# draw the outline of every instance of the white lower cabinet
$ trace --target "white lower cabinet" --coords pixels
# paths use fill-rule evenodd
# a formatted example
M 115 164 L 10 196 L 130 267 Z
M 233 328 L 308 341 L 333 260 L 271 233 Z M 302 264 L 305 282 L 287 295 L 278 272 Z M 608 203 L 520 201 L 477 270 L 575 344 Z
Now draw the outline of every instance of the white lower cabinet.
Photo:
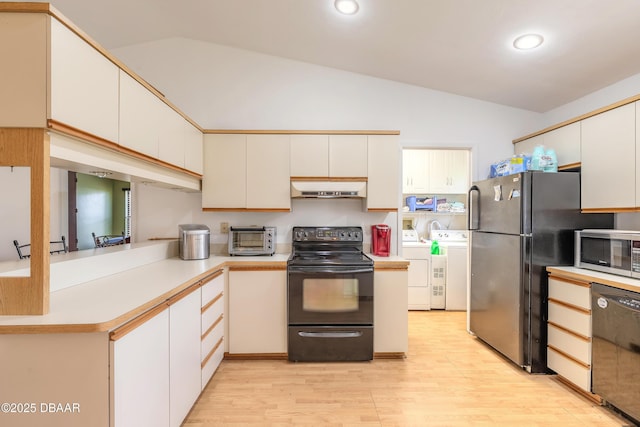
M 201 392 L 201 293 L 200 288 L 197 284 L 195 289 L 184 291 L 186 295 L 178 295 L 161 308 L 143 315 L 111 333 L 110 351 L 111 389 L 111 425 L 116 427 L 131 426 L 180 426 Z
M 115 341 L 111 341 L 111 403 L 111 427 L 169 426 L 170 419 L 169 390 L 170 386 L 169 375 L 169 310 L 165 309 Z
M 228 350 L 230 354 L 267 353 L 283 354 L 287 352 L 287 320 L 286 291 L 287 281 L 286 270 L 233 270 L 229 271 L 228 301 L 229 310 L 229 325 Z
M 376 269 L 374 274 L 374 353 L 388 353 L 397 354 L 402 353 L 406 354 L 408 350 L 408 313 L 407 309 L 408 291 L 408 270 Z
M 219 270 L 207 279 L 202 287 L 201 304 L 200 360 L 201 372 L 201 389 L 204 389 L 221 362 L 224 356 L 224 346 L 223 344 L 225 332 L 224 313 L 224 284 L 225 278 L 223 270 Z
M 554 274 L 549 277 L 548 335 L 547 352 L 547 366 L 566 380 L 588 393 L 591 393 L 591 350 L 592 344 L 591 321 L 591 306 L 590 287 L 589 283 Z
M 170 426 L 180 426 L 201 392 L 201 327 L 201 303 L 200 288 L 170 306 L 169 311 L 169 372 L 170 394 L 169 398 L 170 406 Z

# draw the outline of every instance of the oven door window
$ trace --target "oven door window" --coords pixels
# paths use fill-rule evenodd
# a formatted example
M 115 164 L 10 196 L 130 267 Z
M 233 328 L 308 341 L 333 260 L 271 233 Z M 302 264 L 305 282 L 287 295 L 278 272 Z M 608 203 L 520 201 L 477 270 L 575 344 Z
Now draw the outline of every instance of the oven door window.
M 357 278 L 308 278 L 303 280 L 302 299 L 302 307 L 304 311 L 328 313 L 335 312 L 346 312 L 357 311 L 359 308 L 359 287 Z
M 233 235 L 233 247 L 239 249 L 262 249 L 264 245 L 264 232 L 235 232 Z

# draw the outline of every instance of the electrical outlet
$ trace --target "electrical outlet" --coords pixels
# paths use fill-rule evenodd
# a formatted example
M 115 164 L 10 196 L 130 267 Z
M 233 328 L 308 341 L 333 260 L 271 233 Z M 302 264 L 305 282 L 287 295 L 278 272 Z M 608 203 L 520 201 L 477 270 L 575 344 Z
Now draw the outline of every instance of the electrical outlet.
M 229 232 L 229 223 L 227 222 L 221 222 L 220 225 L 220 233 L 224 234 Z

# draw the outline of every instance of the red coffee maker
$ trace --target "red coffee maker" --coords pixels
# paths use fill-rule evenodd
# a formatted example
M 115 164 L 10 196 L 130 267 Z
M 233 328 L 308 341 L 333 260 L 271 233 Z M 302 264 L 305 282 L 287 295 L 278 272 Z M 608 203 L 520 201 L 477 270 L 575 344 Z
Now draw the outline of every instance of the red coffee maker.
M 390 256 L 391 230 L 389 226 L 385 224 L 378 224 L 376 225 L 372 225 L 372 254 L 378 256 Z

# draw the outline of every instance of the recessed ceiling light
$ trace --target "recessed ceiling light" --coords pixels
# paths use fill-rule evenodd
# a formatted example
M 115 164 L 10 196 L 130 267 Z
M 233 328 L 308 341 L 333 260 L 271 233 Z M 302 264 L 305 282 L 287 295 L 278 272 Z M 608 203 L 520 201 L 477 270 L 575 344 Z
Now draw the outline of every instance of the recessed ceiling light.
M 538 34 L 527 34 L 518 37 L 514 40 L 513 45 L 516 49 L 525 50 L 533 49 L 538 47 L 542 44 L 544 40 L 542 36 Z
M 357 13 L 359 9 L 359 6 L 356 0 L 335 0 L 334 4 L 336 8 L 339 12 L 347 15 L 351 15 Z

